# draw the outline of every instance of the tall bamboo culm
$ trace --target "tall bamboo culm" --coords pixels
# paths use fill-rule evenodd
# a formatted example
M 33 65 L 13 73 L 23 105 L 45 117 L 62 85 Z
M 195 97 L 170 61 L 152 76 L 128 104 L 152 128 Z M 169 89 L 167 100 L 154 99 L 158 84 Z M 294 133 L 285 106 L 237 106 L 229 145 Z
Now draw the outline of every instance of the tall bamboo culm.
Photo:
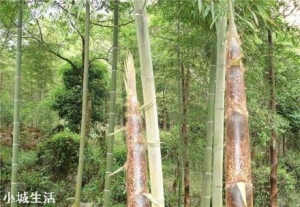
M 21 54 L 22 40 L 22 6 L 23 2 L 24 1 L 20 0 L 18 2 L 18 14 L 17 33 L 17 37 L 16 60 L 15 83 L 14 106 L 13 131 L 13 136 L 12 157 L 12 161 L 11 184 L 11 197 L 12 195 L 11 203 L 11 207 L 16 207 L 17 205 L 17 185 L 18 179 L 17 181 L 18 165 L 19 144 L 20 126 L 20 121 L 19 117 L 20 111 L 20 93 L 21 89 L 20 88 L 21 70 L 22 52 Z
M 270 120 L 271 134 L 271 138 L 269 146 L 270 148 L 270 166 L 271 170 L 270 175 L 270 207 L 277 207 L 278 205 L 278 187 L 277 189 L 278 181 L 278 174 L 277 170 L 278 166 L 277 142 L 277 134 L 276 130 L 274 126 L 275 125 L 276 103 L 276 94 L 275 90 L 276 86 L 275 77 L 275 70 L 273 60 L 274 51 L 273 38 L 272 32 L 269 29 L 268 32 L 269 60 L 269 72 L 270 94 L 270 106 L 271 116 Z
M 79 160 L 76 186 L 75 201 L 75 207 L 79 207 L 80 205 L 80 200 L 82 184 L 82 180 L 84 163 L 84 156 L 85 142 L 86 130 L 87 110 L 87 106 L 88 84 L 88 79 L 89 73 L 88 75 L 89 63 L 89 47 L 90 15 L 90 1 L 88 0 L 86 2 L 86 7 L 85 28 L 85 35 L 84 62 L 84 68 L 83 87 L 82 108 L 82 117 L 81 126 L 80 145 Z
M 222 191 L 223 183 L 223 151 L 224 129 L 224 105 L 225 83 L 225 74 L 226 56 L 225 58 L 226 50 L 225 44 L 226 34 L 226 19 L 224 13 L 217 21 L 216 27 L 217 33 L 217 54 L 216 79 L 215 102 L 215 107 L 214 128 L 213 161 L 213 171 L 212 194 L 212 206 L 219 207 L 223 207 L 223 195 Z M 223 0 L 219 6 L 223 9 Z
M 119 0 L 115 0 L 114 3 L 114 19 L 113 42 L 113 60 L 112 65 L 111 82 L 110 91 L 109 114 L 109 125 L 107 139 L 107 153 L 106 164 L 105 183 L 103 197 L 103 207 L 109 207 L 111 190 L 111 181 L 112 177 L 108 176 L 112 173 L 113 157 L 113 153 L 114 133 L 113 135 L 115 125 L 116 115 L 115 110 L 116 112 L 116 93 L 117 73 L 117 69 L 118 47 L 118 43 L 119 21 Z
M 208 113 L 207 118 L 206 133 L 206 146 L 205 150 L 204 167 L 204 171 L 202 187 L 202 192 L 201 207 L 210 207 L 211 199 L 211 192 L 212 170 L 212 147 L 214 135 L 214 110 L 215 90 L 215 86 L 216 80 L 215 82 L 216 74 L 216 68 L 215 61 L 216 57 L 215 53 L 216 51 L 214 47 L 212 49 L 212 56 L 210 70 L 209 88 L 208 97 Z
M 189 89 L 189 67 L 184 67 L 183 65 L 182 70 L 182 116 L 183 118 L 182 123 L 181 130 L 183 141 L 183 149 L 182 154 L 183 164 L 184 170 L 183 168 L 184 192 L 184 207 L 190 207 L 190 186 L 189 165 L 189 145 L 188 124 L 188 109 Z
M 125 83 L 127 95 L 126 105 L 127 107 L 126 119 L 127 117 L 126 130 L 126 142 L 127 150 L 126 173 L 126 181 L 127 203 L 127 207 L 150 207 L 150 204 L 148 200 L 143 194 L 145 193 L 149 193 L 147 189 L 147 167 L 146 144 L 142 134 L 142 119 L 139 104 L 137 97 L 135 71 L 133 58 L 131 54 L 128 54 L 127 59 L 125 63 L 125 68 L 126 76 Z
M 138 43 L 139 56 L 141 68 L 141 73 L 143 92 L 143 98 L 145 106 L 146 131 L 148 151 L 149 169 L 150 173 L 151 193 L 153 198 L 157 204 L 153 203 L 152 204 L 153 207 L 164 207 L 164 194 L 163 179 L 161 159 L 160 138 L 159 136 L 158 119 L 155 86 L 153 70 L 149 35 L 147 15 L 146 8 L 146 4 L 145 0 L 134 0 L 134 13 L 137 31 Z
M 178 38 L 177 45 L 177 66 L 178 74 L 177 78 L 178 84 L 178 114 L 182 114 L 183 109 L 182 108 L 182 103 L 181 99 L 182 95 L 182 88 L 181 83 L 182 79 L 181 74 L 181 65 L 182 67 L 180 48 L 180 35 L 181 31 L 180 16 L 180 8 L 181 10 L 180 4 L 180 0 L 177 0 L 177 34 Z M 182 202 L 181 198 L 182 196 L 183 175 L 183 158 L 182 154 L 183 150 L 183 136 L 181 127 L 178 127 L 178 146 L 179 144 L 178 151 L 178 162 L 177 166 L 178 170 L 178 182 L 177 203 L 177 207 L 180 207 Z M 182 116 L 179 116 L 178 121 L 178 126 L 182 126 L 182 122 L 183 122 Z
M 238 206 L 243 207 L 252 207 L 253 205 L 252 183 L 251 172 L 251 159 L 249 135 L 248 116 L 245 88 L 244 73 L 244 68 L 242 64 L 242 56 L 239 37 L 237 31 L 234 20 L 233 7 L 231 0 L 229 0 L 229 27 L 227 43 L 228 45 L 227 50 L 226 91 L 226 172 L 226 207 L 234 207 Z

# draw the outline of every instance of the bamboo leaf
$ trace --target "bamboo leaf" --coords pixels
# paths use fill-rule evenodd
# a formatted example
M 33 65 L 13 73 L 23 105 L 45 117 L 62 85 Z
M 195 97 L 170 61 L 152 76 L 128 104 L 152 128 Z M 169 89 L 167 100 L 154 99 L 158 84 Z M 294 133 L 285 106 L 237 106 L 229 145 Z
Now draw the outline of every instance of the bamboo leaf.
M 252 30 L 253 28 L 254 32 L 256 30 L 252 23 L 247 20 L 239 15 L 237 14 L 236 14 L 239 18 L 239 19 L 243 21 L 250 27 L 251 27 Z
M 268 21 L 269 19 L 269 17 L 264 8 L 260 6 L 262 5 L 258 4 L 257 3 L 257 8 L 259 12 L 259 13 L 263 19 L 264 21 L 265 23 L 267 19 Z
M 220 14 L 216 14 L 218 15 L 213 19 L 211 24 L 210 27 L 211 29 L 212 27 L 215 23 L 218 18 L 222 16 Z
M 202 0 L 198 0 L 198 6 L 199 12 L 202 12 Z
M 203 14 L 204 18 L 205 17 L 209 14 L 211 8 L 209 7 L 211 6 L 207 6 Z
M 253 11 L 249 11 L 251 12 L 257 26 L 258 26 L 258 20 L 256 15 Z
M 211 1 L 211 8 L 212 18 L 213 20 L 215 16 L 214 5 L 214 1 Z

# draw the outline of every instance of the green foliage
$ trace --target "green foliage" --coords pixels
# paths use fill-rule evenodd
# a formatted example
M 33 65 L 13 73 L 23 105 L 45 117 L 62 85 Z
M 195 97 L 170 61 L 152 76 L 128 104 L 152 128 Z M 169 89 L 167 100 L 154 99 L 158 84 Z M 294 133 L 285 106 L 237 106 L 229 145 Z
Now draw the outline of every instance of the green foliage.
M 0 195 L 2 199 L 3 197 L 5 189 L 5 185 L 6 187 L 8 185 L 10 181 L 11 165 L 11 150 L 7 148 L 3 147 L 0 144 Z
M 37 151 L 38 164 L 42 166 L 42 170 L 46 173 L 51 174 L 52 179 L 57 180 L 63 180 L 71 173 L 76 169 L 78 160 L 79 139 L 79 135 L 68 131 L 64 131 L 55 135 L 47 140 L 41 143 L 38 148 Z
M 7 93 L 3 91 L 1 91 L 0 104 L 0 127 L 8 126 L 12 124 L 13 114 L 13 103 L 12 105 L 13 98 Z
M 83 72 L 83 68 L 78 61 L 76 63 L 77 67 L 73 68 L 68 64 L 64 65 L 61 69 L 63 83 L 62 87 L 56 89 L 52 95 L 54 100 L 52 104 L 52 108 L 57 111 L 59 116 L 67 121 L 67 125 L 72 131 L 79 132 L 80 125 L 82 112 L 82 90 Z M 91 63 L 89 70 L 89 78 L 88 85 L 89 91 L 88 100 L 90 97 L 91 103 L 91 115 L 92 123 L 97 121 L 102 123 L 106 117 L 105 113 L 106 109 L 106 103 L 108 96 L 108 84 L 107 75 L 108 77 L 107 69 L 105 65 L 100 63 Z
M 279 183 L 278 181 L 279 197 L 279 204 L 285 206 L 285 205 L 292 206 L 296 206 L 299 201 L 298 195 L 299 193 L 296 187 L 298 182 L 297 181 L 295 174 L 290 171 L 292 170 L 287 167 L 287 163 L 285 163 L 284 159 L 280 159 L 278 167 L 278 177 Z M 255 197 L 254 204 L 255 207 L 268 206 L 269 200 L 269 194 L 270 188 L 269 183 L 270 167 L 262 166 L 253 168 L 253 175 L 254 197 Z

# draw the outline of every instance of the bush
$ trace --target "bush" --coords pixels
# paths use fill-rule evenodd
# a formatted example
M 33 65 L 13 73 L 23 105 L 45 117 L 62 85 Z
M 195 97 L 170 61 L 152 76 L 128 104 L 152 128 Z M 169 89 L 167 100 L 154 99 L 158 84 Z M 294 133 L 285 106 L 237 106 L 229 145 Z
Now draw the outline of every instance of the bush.
M 46 173 L 50 175 L 52 179 L 57 180 L 62 180 L 66 178 L 73 171 L 75 171 L 78 164 L 79 144 L 80 139 L 78 134 L 73 133 L 65 131 L 55 135 L 49 139 L 39 145 L 37 152 L 37 156 L 38 160 L 37 163 L 42 166 L 42 170 Z

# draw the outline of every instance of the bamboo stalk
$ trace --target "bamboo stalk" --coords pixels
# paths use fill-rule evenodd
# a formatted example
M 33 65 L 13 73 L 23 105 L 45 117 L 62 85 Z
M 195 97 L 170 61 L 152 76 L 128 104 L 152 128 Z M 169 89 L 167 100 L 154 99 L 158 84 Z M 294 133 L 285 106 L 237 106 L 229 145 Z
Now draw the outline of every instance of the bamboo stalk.
M 17 33 L 17 37 L 16 60 L 15 83 L 14 105 L 14 109 L 13 130 L 13 136 L 12 157 L 12 161 L 11 184 L 11 197 L 12 195 L 11 203 L 11 207 L 16 207 L 17 205 L 17 181 L 18 165 L 19 167 L 18 161 L 19 147 L 20 125 L 20 93 L 21 89 L 20 85 L 21 73 L 22 51 L 22 15 L 23 17 L 22 10 L 22 5 L 23 1 L 19 0 L 18 3 L 18 14 Z
M 248 115 L 246 100 L 244 74 L 244 68 L 241 60 L 242 56 L 239 39 L 233 16 L 233 6 L 229 0 L 229 9 L 230 13 L 228 38 L 227 61 L 227 68 L 226 75 L 227 79 L 226 88 L 226 129 L 227 133 L 226 140 L 226 207 L 234 207 L 238 206 L 243 207 L 252 207 L 253 205 L 252 183 L 251 172 L 251 160 L 249 136 Z
M 226 19 L 223 14 L 218 20 L 216 25 L 217 35 L 217 57 L 216 80 L 215 103 L 214 131 L 214 135 L 213 154 L 214 159 L 213 162 L 213 172 L 212 195 L 212 202 L 213 206 L 218 207 L 223 207 L 223 194 L 222 190 L 223 184 L 223 150 L 224 128 L 224 109 L 225 75 L 225 68 L 226 60 L 225 56 L 226 50 L 225 44 L 226 30 Z
M 183 66 L 182 69 L 182 102 L 183 114 L 182 112 L 183 119 L 181 131 L 183 139 L 183 154 L 182 154 L 184 162 L 184 207 L 189 207 L 190 205 L 190 197 L 189 168 L 189 147 L 188 126 L 188 106 L 189 84 L 189 68 L 187 68 L 187 72 L 185 74 L 185 69 Z
M 118 43 L 119 21 L 119 0 L 115 0 L 114 3 L 114 19 L 113 42 L 113 60 L 112 67 L 110 96 L 109 109 L 109 123 L 107 141 L 107 151 L 106 164 L 105 183 L 103 197 L 103 207 L 109 207 L 111 190 L 111 179 L 113 179 L 109 176 L 112 172 L 113 156 L 113 147 L 114 139 L 115 137 L 113 133 L 114 131 L 116 115 L 115 110 L 116 112 L 116 95 L 117 73 L 117 69 L 118 47 Z
M 277 187 L 278 181 L 277 169 L 278 165 L 277 154 L 277 134 L 275 129 L 274 126 L 275 117 L 274 116 L 276 112 L 276 95 L 275 90 L 276 86 L 275 81 L 275 71 L 273 61 L 273 38 L 272 33 L 269 29 L 268 31 L 268 35 L 269 55 L 269 72 L 270 94 L 270 104 L 271 118 L 270 122 L 271 126 L 271 138 L 269 146 L 270 148 L 270 166 L 271 170 L 270 175 L 270 207 L 277 207 L 278 205 L 278 191 Z
M 202 192 L 201 207 L 210 207 L 211 199 L 211 192 L 212 170 L 212 147 L 214 135 L 214 111 L 215 83 L 216 85 L 215 79 L 216 75 L 215 56 L 215 49 L 212 49 L 212 60 L 210 68 L 209 90 L 208 99 L 208 103 L 207 108 L 208 106 L 207 124 L 206 131 L 207 131 L 206 140 L 206 144 L 204 162 L 204 172 L 202 188 Z
M 151 192 L 152 196 L 156 203 L 152 202 L 152 206 L 157 207 L 164 207 L 164 191 L 161 158 L 160 143 L 158 123 L 157 107 L 156 100 L 155 84 L 152 63 L 151 51 L 146 8 L 146 0 L 134 0 L 134 12 L 137 31 L 139 55 L 141 67 L 141 75 L 142 79 L 143 95 L 144 103 L 151 103 L 145 109 L 146 129 L 146 133 L 148 145 L 148 153 L 151 187 Z
M 127 112 L 126 116 L 127 120 L 126 129 L 126 144 L 127 148 L 126 177 L 127 204 L 128 207 L 150 207 L 149 202 L 147 198 L 142 193 L 148 193 L 147 186 L 147 171 L 146 148 L 145 141 L 142 134 L 142 121 L 139 104 L 138 102 L 136 88 L 135 71 L 133 58 L 131 54 L 128 54 L 126 64 L 125 62 L 126 80 L 125 82 L 127 94 Z
M 182 64 L 181 60 L 180 43 L 180 33 L 181 29 L 180 20 L 180 0 L 177 0 L 177 10 L 178 14 L 177 19 L 177 34 L 178 38 L 177 47 L 177 61 L 178 61 L 177 65 L 178 75 L 177 79 L 178 89 L 178 95 L 177 93 L 178 99 L 178 111 L 180 115 L 182 112 L 182 106 L 181 101 L 182 93 L 181 80 L 182 78 L 180 74 L 181 72 L 181 68 Z M 178 170 L 178 186 L 177 203 L 177 207 L 180 207 L 182 202 L 181 200 L 182 194 L 182 187 L 183 181 L 182 183 L 183 173 L 183 158 L 182 154 L 183 150 L 183 138 L 182 131 L 180 127 L 178 127 L 179 132 L 178 133 L 178 146 L 179 144 L 178 151 L 178 162 L 177 166 Z M 181 116 L 179 116 L 178 122 L 178 126 L 181 126 L 183 121 Z
M 86 126 L 87 116 L 87 107 L 88 85 L 88 77 L 89 75 L 88 71 L 89 67 L 89 45 L 90 23 L 90 1 L 88 0 L 86 2 L 85 32 L 84 49 L 84 70 L 83 85 L 82 106 L 82 110 L 81 131 L 80 144 L 79 157 L 78 170 L 76 186 L 75 201 L 74 200 L 75 207 L 79 207 L 80 205 L 80 200 L 82 184 L 82 181 L 84 162 L 85 138 L 87 125 Z

